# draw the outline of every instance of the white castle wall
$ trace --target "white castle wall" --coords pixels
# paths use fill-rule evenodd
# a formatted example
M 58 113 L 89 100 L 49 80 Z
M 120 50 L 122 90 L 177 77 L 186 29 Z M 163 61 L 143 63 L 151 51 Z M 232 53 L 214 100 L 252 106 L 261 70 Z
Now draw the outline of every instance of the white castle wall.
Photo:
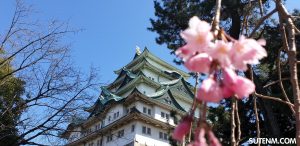
M 170 146 L 169 141 L 167 140 L 163 140 L 159 138 L 159 132 L 162 132 L 167 133 L 167 131 L 160 129 L 151 125 L 140 122 L 137 122 L 137 128 L 138 126 L 136 133 L 135 140 L 137 143 L 144 144 L 148 146 Z M 144 126 L 151 129 L 151 135 L 142 133 L 142 127 Z

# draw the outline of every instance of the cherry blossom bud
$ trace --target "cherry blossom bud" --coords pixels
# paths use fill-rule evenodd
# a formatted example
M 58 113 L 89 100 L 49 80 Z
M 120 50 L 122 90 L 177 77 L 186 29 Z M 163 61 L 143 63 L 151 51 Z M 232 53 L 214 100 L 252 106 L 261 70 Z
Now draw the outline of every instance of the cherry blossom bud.
M 180 141 L 182 141 L 184 137 L 190 130 L 193 118 L 191 117 L 193 116 L 187 116 L 183 118 L 182 121 L 175 129 L 172 136 L 173 138 L 174 139 Z

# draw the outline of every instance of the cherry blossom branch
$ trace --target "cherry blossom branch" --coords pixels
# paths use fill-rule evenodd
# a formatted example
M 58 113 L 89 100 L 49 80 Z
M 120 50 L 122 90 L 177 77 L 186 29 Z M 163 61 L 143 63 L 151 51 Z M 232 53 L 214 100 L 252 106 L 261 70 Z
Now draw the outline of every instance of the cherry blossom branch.
M 253 94 L 256 96 L 264 99 L 268 99 L 280 102 L 288 105 L 289 106 L 295 107 L 294 106 L 292 103 L 285 101 L 278 97 L 268 96 L 256 93 Z
M 207 103 L 205 102 L 204 101 L 202 105 L 202 109 L 201 120 L 205 122 L 206 122 L 206 118 L 207 108 Z
M 282 31 L 280 31 L 283 44 L 283 49 L 287 52 L 289 47 L 288 44 L 286 33 L 285 28 L 283 22 L 284 21 L 280 19 L 279 22 L 280 20 L 280 30 Z
M 198 79 L 199 81 L 199 73 L 196 73 L 195 78 L 195 82 L 194 95 L 194 99 L 192 104 L 191 111 L 193 114 L 195 111 L 195 109 L 197 105 L 197 100 L 196 95 L 197 97 L 197 87 L 199 83 Z
M 216 0 L 216 4 L 215 15 L 214 20 L 212 26 L 212 30 L 215 36 L 219 35 L 218 34 L 219 29 L 220 30 L 219 26 L 220 20 L 221 3 L 221 0 Z
M 238 100 L 235 100 L 236 104 L 235 109 L 236 118 L 237 130 L 237 136 L 236 145 L 239 145 L 239 143 L 241 139 L 241 125 L 238 109 Z
M 236 104 L 235 100 L 237 99 L 233 98 L 232 97 L 231 104 L 231 146 L 237 146 L 235 135 L 236 124 L 235 121 L 235 114 L 234 110 L 235 111 L 234 109 L 236 108 Z
M 252 96 L 254 100 L 253 99 L 254 105 L 253 107 L 255 112 L 255 115 L 256 119 L 255 117 L 256 124 L 256 134 L 257 138 L 260 138 L 260 129 L 259 118 L 257 104 L 257 98 L 253 92 Z M 254 77 L 253 70 L 251 65 L 248 65 L 250 77 L 251 81 L 254 82 Z M 260 143 L 258 143 L 258 146 L 260 146 Z
M 253 5 L 252 6 L 252 1 L 249 1 L 248 6 L 249 4 L 249 7 L 244 16 L 243 15 L 244 19 L 243 17 L 244 20 L 243 20 L 241 33 L 245 32 L 243 31 L 246 30 L 245 34 L 247 35 L 248 33 L 248 18 L 250 14 L 250 10 L 252 9 Z
M 195 84 L 194 88 L 195 86 L 194 91 L 194 99 L 192 104 L 191 111 L 193 113 L 195 113 L 195 109 L 197 106 L 197 97 L 196 99 L 197 93 L 197 88 L 199 81 L 198 82 L 199 78 L 199 73 L 196 73 L 195 78 Z M 192 131 L 192 126 L 189 131 L 188 138 L 187 142 L 189 143 L 191 141 Z
M 263 10 L 263 7 L 262 0 L 259 0 L 259 3 L 260 13 L 262 17 L 264 12 Z
M 256 123 L 256 130 L 257 138 L 260 138 L 260 132 L 261 134 L 260 130 L 260 126 L 259 122 L 260 122 L 258 114 L 257 102 L 257 98 L 255 95 L 253 96 L 254 102 L 253 100 L 254 104 L 255 117 Z M 260 143 L 258 143 L 258 146 L 260 146 Z
M 290 78 L 281 78 L 281 80 L 279 80 L 273 81 L 263 86 L 263 88 L 266 88 L 273 85 L 283 81 L 290 80 Z
M 296 125 L 296 136 L 297 145 L 300 146 L 300 94 L 298 81 L 297 70 L 297 58 L 296 54 L 297 54 L 296 50 L 295 35 L 295 27 L 289 13 L 288 12 L 282 3 L 282 1 L 280 0 L 276 0 L 276 8 L 277 8 L 279 12 L 278 14 L 280 21 L 281 25 L 283 21 L 285 21 L 287 30 L 287 39 L 288 47 L 289 47 L 287 51 L 288 54 L 289 68 L 291 76 L 291 80 L 293 92 L 295 113 Z
M 282 82 L 281 69 L 281 65 L 280 56 L 281 50 L 280 48 L 278 52 L 277 63 L 277 69 L 279 81 L 279 84 L 281 89 L 286 101 L 290 103 L 291 103 L 287 95 Z M 289 107 L 291 110 L 293 114 L 295 114 L 295 110 L 294 110 L 293 106 L 289 106 Z

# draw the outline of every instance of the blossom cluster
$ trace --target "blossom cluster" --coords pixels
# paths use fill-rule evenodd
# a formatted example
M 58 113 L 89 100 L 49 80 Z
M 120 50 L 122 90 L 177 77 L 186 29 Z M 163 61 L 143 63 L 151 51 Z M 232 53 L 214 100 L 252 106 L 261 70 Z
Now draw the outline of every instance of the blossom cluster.
M 195 130 L 194 141 L 187 146 L 208 146 L 205 136 L 207 134 L 208 139 L 211 146 L 221 146 L 220 142 L 219 141 L 211 130 L 207 130 L 207 127 L 199 127 Z M 182 119 L 182 121 L 174 131 L 172 137 L 177 140 L 181 141 L 183 140 L 185 135 L 190 131 L 192 124 L 193 118 L 190 114 Z
M 211 102 L 220 102 L 220 100 L 234 96 L 239 99 L 249 96 L 255 90 L 255 86 L 252 81 L 242 76 L 238 76 L 236 72 L 237 70 L 244 71 L 247 69 L 247 65 L 255 64 L 259 63 L 259 60 L 268 55 L 267 54 L 264 48 L 265 42 L 264 40 L 256 40 L 240 36 L 238 40 L 236 40 L 230 37 L 222 31 L 217 34 L 212 33 L 212 26 L 206 22 L 201 20 L 197 17 L 192 17 L 189 22 L 189 27 L 181 33 L 181 37 L 186 41 L 186 45 L 180 48 L 176 52 L 176 54 L 183 59 L 185 66 L 191 71 L 206 74 L 208 78 L 204 80 L 198 90 L 196 98 L 198 101 Z M 205 135 L 208 137 L 210 145 L 217 146 L 221 145 L 210 129 L 202 126 L 198 126 L 194 134 L 195 136 L 194 141 L 188 146 L 197 146 L 208 145 L 206 141 Z M 190 131 L 193 118 L 192 114 L 183 118 L 181 123 L 176 128 L 173 133 L 173 138 L 179 141 L 183 140 L 185 135 Z M 217 73 L 221 77 L 217 79 Z
M 181 33 L 181 37 L 185 40 L 187 44 L 177 50 L 176 54 L 182 58 L 186 67 L 191 71 L 203 73 L 208 75 L 208 77 L 202 84 L 197 93 L 197 98 L 199 101 L 214 102 L 218 102 L 223 99 L 234 95 L 240 99 L 248 96 L 255 90 L 255 85 L 248 79 L 236 74 L 235 70 L 245 71 L 248 64 L 256 64 L 260 62 L 258 61 L 267 55 L 267 54 L 264 48 L 265 42 L 264 40 L 256 40 L 247 38 L 242 36 L 237 40 L 230 38 L 230 40 L 226 39 L 226 34 L 221 34 L 221 39 L 215 39 L 217 38 L 212 32 L 211 25 L 204 21 L 201 21 L 198 17 L 194 16 L 189 20 L 189 27 Z M 220 69 L 222 72 L 221 80 L 217 80 L 215 75 Z

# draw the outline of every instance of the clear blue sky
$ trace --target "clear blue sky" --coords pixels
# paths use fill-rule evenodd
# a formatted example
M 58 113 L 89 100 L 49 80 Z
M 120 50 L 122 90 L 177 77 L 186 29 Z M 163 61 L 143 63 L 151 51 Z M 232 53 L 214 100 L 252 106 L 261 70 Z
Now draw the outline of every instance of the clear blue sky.
M 81 0 L 25 0 L 27 4 L 32 5 L 34 9 L 39 12 L 32 15 L 37 19 L 43 22 L 49 21 L 51 19 L 57 19 L 63 21 L 69 21 L 70 26 L 77 29 L 84 29 L 84 31 L 80 32 L 71 38 L 66 39 L 69 41 L 71 40 L 72 46 L 72 56 L 76 65 L 80 67 L 83 71 L 87 71 L 91 64 L 100 68 L 100 78 L 102 83 L 108 83 L 116 77 L 112 72 L 120 68 L 131 60 L 135 52 L 135 46 L 137 45 L 143 48 L 146 46 L 155 54 L 164 60 L 174 65 L 172 61 L 174 56 L 170 55 L 168 49 L 164 46 L 160 46 L 155 43 L 156 34 L 145 29 L 150 26 L 149 18 L 154 17 L 153 1 L 149 0 Z M 14 7 L 14 0 L 1 0 L 0 5 L 0 32 L 2 32 L 12 15 Z M 297 0 L 288 0 L 289 4 L 288 3 L 289 10 L 297 6 L 300 7 L 300 2 Z
M 31 4 L 38 13 L 33 15 L 41 21 L 49 21 L 49 19 L 57 19 L 63 21 L 68 21 L 71 27 L 84 30 L 80 32 L 71 38 L 72 44 L 72 56 L 76 64 L 85 71 L 87 71 L 91 64 L 100 68 L 99 74 L 102 83 L 107 83 L 114 80 L 115 76 L 113 71 L 118 69 L 127 64 L 132 58 L 135 52 L 135 46 L 137 45 L 143 49 L 146 45 L 149 50 L 166 61 L 173 64 L 172 60 L 175 56 L 171 56 L 165 46 L 160 46 L 155 43 L 156 34 L 145 29 L 150 26 L 149 18 L 154 16 L 153 1 L 147 0 L 130 0 L 126 1 L 122 0 L 109 0 L 105 1 L 95 0 L 89 0 L 85 1 L 81 0 L 27 0 L 26 3 Z M 3 23 L 3 19 L 8 23 L 14 7 L 14 0 L 2 0 L 0 3 L 0 23 Z M 3 24 L 0 24 L 2 28 Z

